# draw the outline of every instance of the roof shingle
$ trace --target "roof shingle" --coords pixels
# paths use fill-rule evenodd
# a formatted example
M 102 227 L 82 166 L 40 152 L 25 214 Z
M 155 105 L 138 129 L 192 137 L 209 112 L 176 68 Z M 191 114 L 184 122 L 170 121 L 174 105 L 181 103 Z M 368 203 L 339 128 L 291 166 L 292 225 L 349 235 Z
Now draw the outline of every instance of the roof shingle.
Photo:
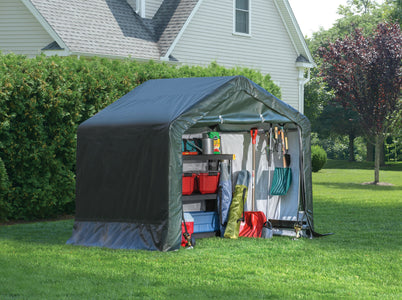
M 135 13 L 129 4 L 124 0 L 30 0 L 33 5 L 62 40 L 71 52 L 84 54 L 117 56 L 159 60 L 160 56 L 164 56 L 175 39 L 194 8 L 198 0 L 164 0 L 160 8 L 152 19 L 143 19 Z
M 118 56 L 151 59 L 160 59 L 160 53 L 158 45 L 152 32 L 144 24 L 142 20 L 132 9 L 126 1 L 118 0 L 71 0 L 67 1 L 63 0 L 30 0 L 31 2 L 72 52 L 85 54 Z

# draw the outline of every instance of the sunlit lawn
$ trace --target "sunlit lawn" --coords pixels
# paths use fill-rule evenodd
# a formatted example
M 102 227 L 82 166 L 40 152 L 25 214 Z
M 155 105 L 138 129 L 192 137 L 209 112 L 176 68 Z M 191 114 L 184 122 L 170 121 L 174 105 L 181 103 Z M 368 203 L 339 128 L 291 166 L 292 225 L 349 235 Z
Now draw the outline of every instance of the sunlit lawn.
M 167 253 L 90 248 L 66 245 L 66 241 L 71 235 L 73 220 L 5 226 L 0 226 L 0 299 L 254 299 L 295 299 L 299 298 L 318 299 L 359 299 L 402 299 L 401 267 L 402 164 L 395 164 L 381 171 L 380 180 L 395 184 L 391 186 L 364 186 L 359 183 L 371 181 L 375 173 L 368 164 L 330 161 L 325 169 L 313 175 L 314 209 L 316 230 L 321 233 L 331 232 L 335 235 L 313 240 L 303 239 L 295 241 L 287 237 L 275 237 L 271 240 L 242 238 L 235 240 L 212 238 L 198 240 L 196 248 Z

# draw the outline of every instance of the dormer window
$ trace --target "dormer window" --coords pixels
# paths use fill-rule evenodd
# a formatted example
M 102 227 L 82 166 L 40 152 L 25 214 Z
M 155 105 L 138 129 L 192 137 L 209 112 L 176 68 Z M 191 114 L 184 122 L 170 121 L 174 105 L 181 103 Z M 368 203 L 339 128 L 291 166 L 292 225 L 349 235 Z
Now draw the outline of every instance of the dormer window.
M 246 34 L 246 35 L 250 34 L 250 0 L 234 0 L 235 2 L 234 21 L 235 33 Z

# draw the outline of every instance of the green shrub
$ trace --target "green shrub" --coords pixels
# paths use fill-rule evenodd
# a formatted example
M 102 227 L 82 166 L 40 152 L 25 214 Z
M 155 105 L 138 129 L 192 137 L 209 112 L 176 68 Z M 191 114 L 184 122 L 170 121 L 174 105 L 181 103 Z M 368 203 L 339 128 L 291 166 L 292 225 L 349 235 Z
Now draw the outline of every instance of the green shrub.
M 312 168 L 312 172 L 317 172 L 323 168 L 327 160 L 327 154 L 324 149 L 320 146 L 316 145 L 313 145 L 311 148 Z
M 7 196 L 9 189 L 9 180 L 5 166 L 3 161 L 0 157 L 0 221 L 7 219 L 8 212 L 9 206 L 7 200 Z
M 226 69 L 214 63 L 205 68 L 196 66 L 178 66 L 155 62 L 139 63 L 133 60 L 113 60 L 101 58 L 53 57 L 38 56 L 32 59 L 12 54 L 0 55 L 0 155 L 7 171 L 9 182 L 8 192 L 0 199 L 0 209 L 5 219 L 32 219 L 45 218 L 67 213 L 73 213 L 74 208 L 75 188 L 76 133 L 78 125 L 147 80 L 161 78 L 202 77 L 244 75 L 280 98 L 280 89 L 274 84 L 269 76 L 250 69 Z

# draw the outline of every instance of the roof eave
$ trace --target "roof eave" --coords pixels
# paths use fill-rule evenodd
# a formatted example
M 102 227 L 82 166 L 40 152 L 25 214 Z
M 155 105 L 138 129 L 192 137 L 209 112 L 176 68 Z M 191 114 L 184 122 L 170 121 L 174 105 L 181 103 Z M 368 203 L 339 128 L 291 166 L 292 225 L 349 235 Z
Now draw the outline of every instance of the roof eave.
M 307 45 L 303 35 L 289 3 L 288 0 L 274 0 L 275 5 L 280 13 L 282 19 L 294 46 L 299 55 L 301 54 L 306 56 L 310 63 L 309 67 L 311 68 L 316 66 L 313 58 Z M 292 31 L 288 27 L 284 18 L 288 18 L 295 30 L 296 34 L 292 34 Z M 277 2 L 282 2 L 287 10 L 281 11 L 280 7 Z M 299 41 L 301 45 L 301 49 L 297 44 L 295 40 Z
M 184 32 L 194 16 L 198 10 L 203 0 L 199 0 L 193 9 L 191 13 L 182 27 L 174 40 L 170 46 L 167 51 L 160 59 L 160 60 L 164 61 L 168 61 L 170 60 L 169 57 L 172 53 L 175 47 L 181 38 Z
M 37 20 L 43 27 L 48 34 L 56 41 L 58 45 L 66 51 L 70 53 L 70 49 L 69 48 L 60 37 L 57 33 L 50 25 L 42 15 L 33 4 L 30 0 L 21 0 L 22 2 Z

